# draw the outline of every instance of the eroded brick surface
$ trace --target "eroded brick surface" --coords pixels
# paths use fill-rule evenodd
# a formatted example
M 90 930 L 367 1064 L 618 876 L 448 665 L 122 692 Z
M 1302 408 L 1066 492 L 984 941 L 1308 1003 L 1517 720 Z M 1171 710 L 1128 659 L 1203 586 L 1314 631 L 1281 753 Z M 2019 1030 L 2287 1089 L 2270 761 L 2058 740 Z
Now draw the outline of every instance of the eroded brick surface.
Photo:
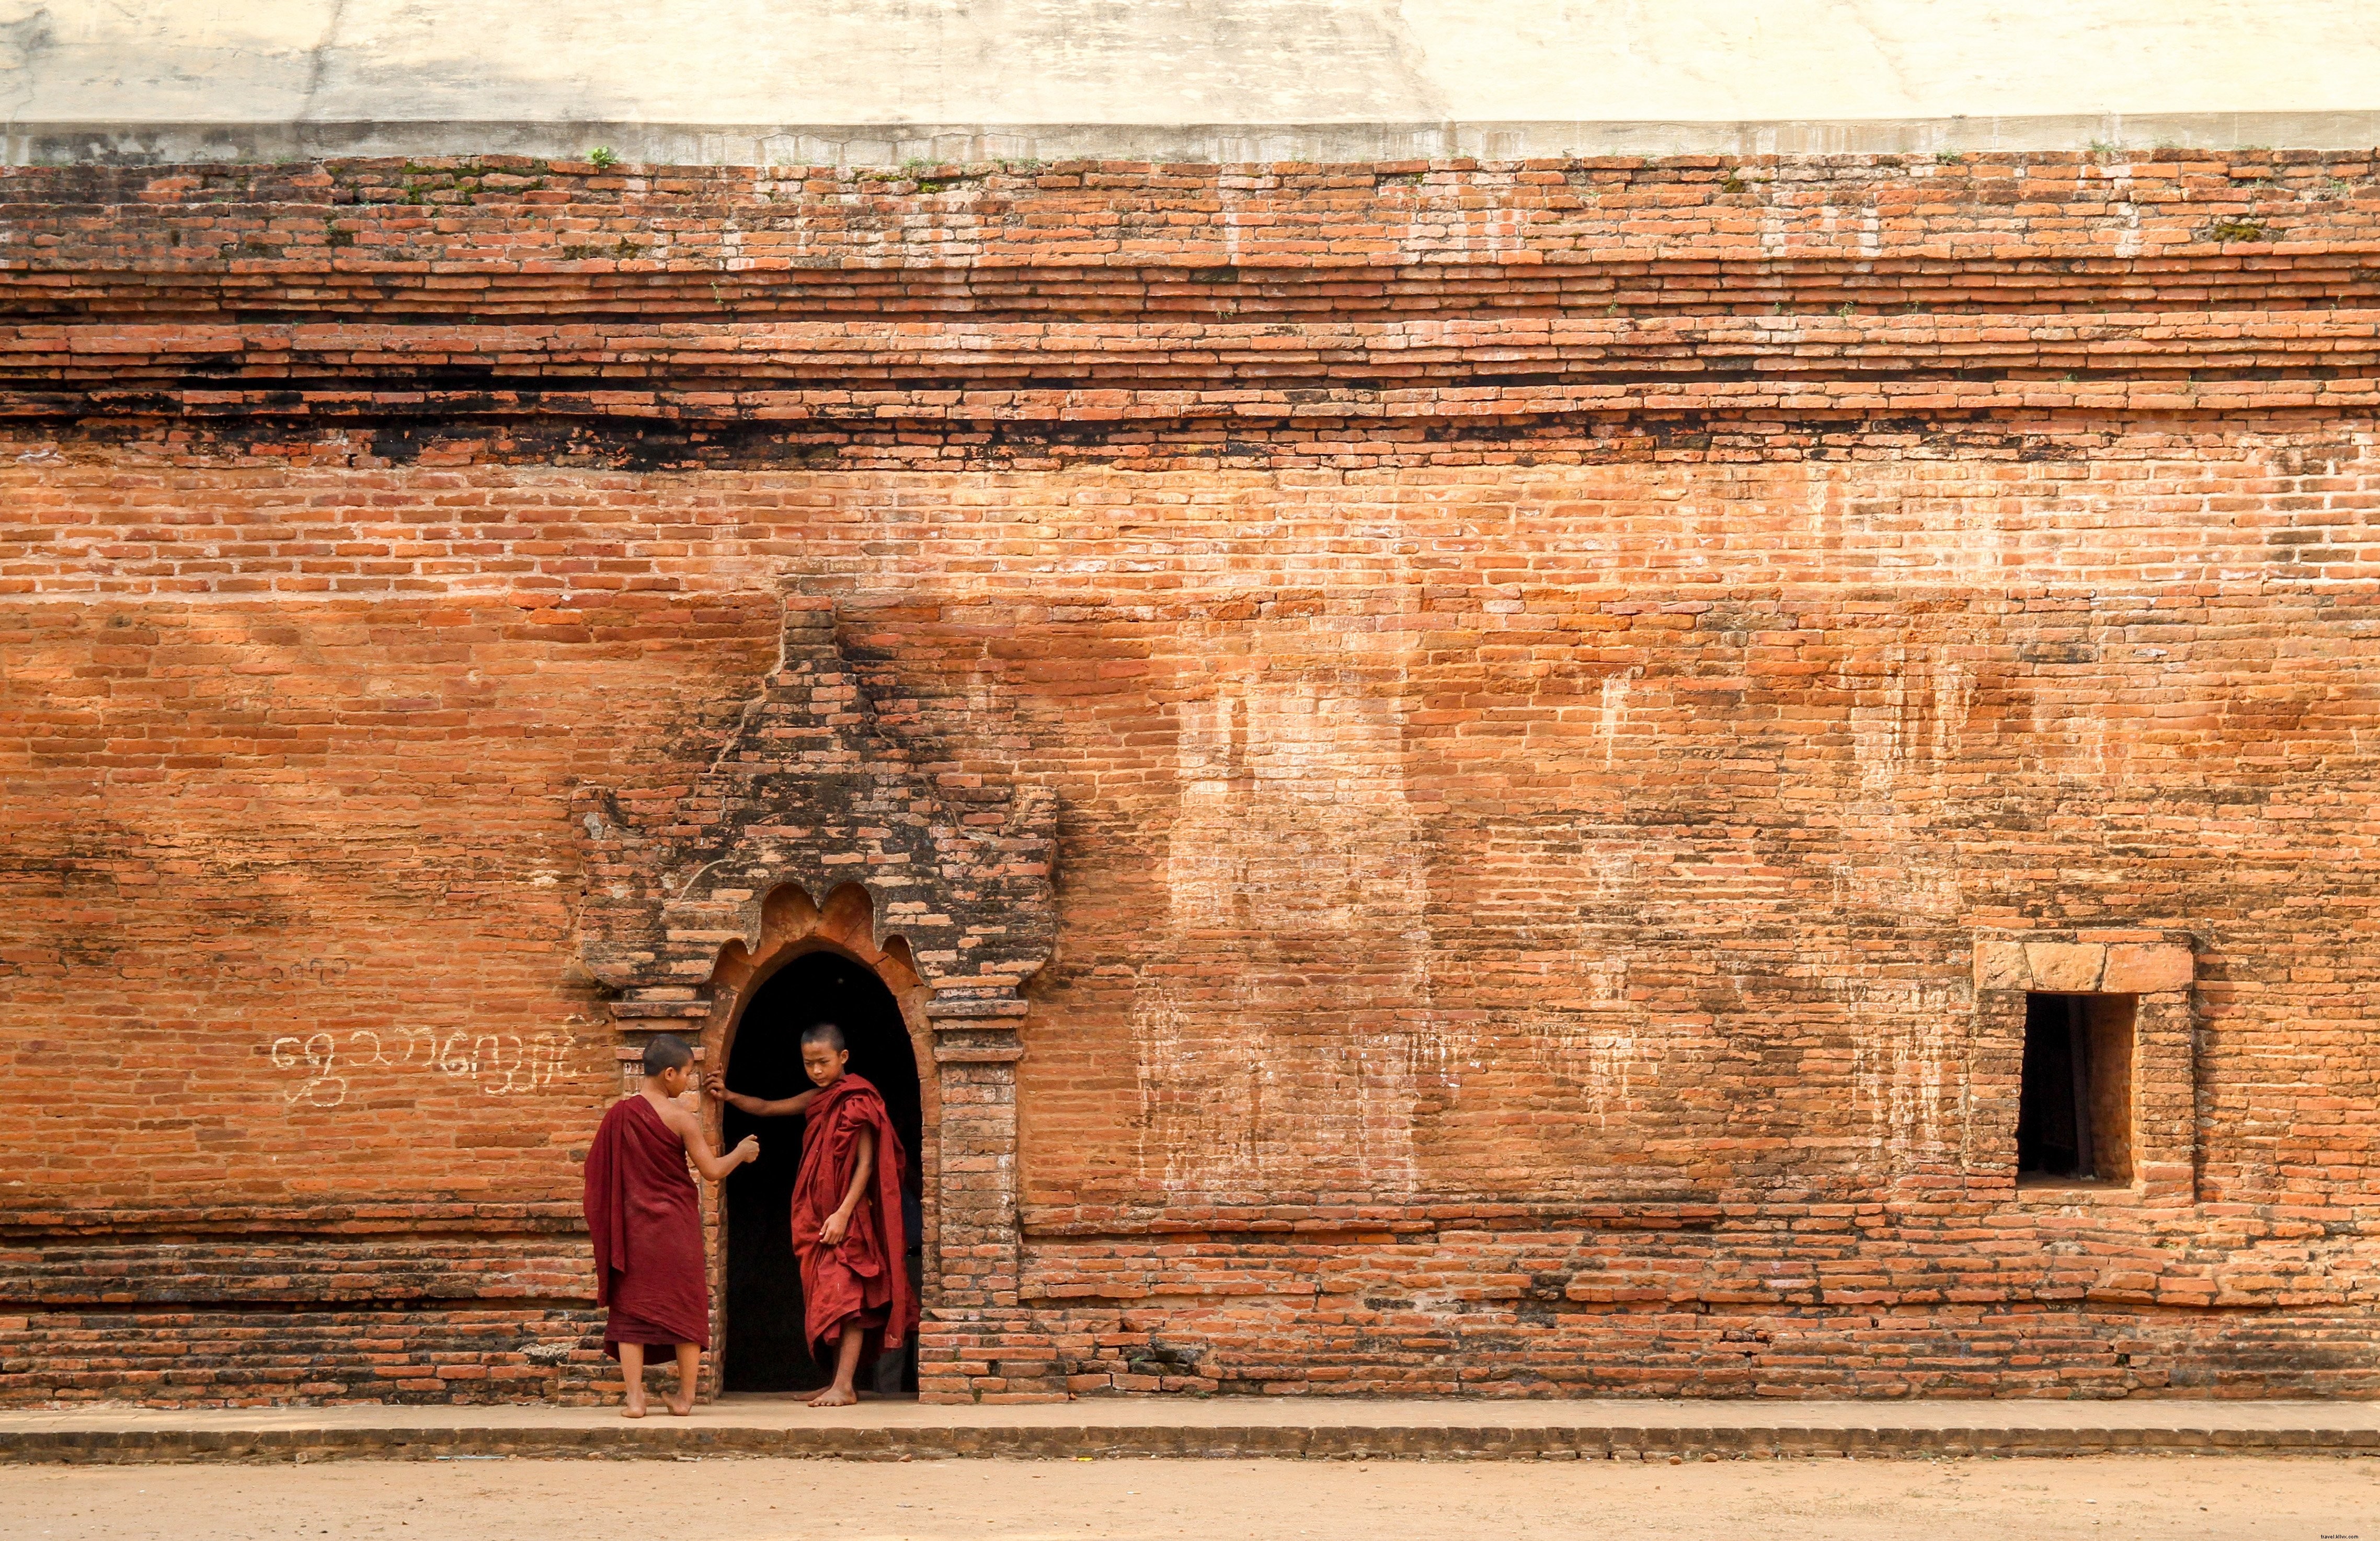
M 635 790 L 654 839 L 700 844 L 691 807 L 781 671 L 788 597 L 820 616 L 889 758 L 1054 812 L 1054 940 L 1015 1017 L 927 1071 L 960 1207 L 940 1216 L 925 1386 L 937 1398 L 1183 1391 L 2368 1393 L 2373 1389 L 2371 839 L 2380 470 L 2373 415 L 2372 168 L 2353 156 L 2071 159 L 1182 171 L 1081 166 L 917 186 L 704 173 L 650 180 L 520 166 L 0 173 L 18 243 L 0 249 L 18 323 L 1 331 L 2 1058 L 50 1095 L 0 1137 L 0 1397 L 583 1397 L 598 1382 L 574 1159 L 619 1081 L 620 992 L 584 965 L 607 931 L 583 814 L 597 789 Z M 2158 991 L 2155 1034 L 2189 1084 L 2158 1089 L 2155 1192 L 2047 1203 L 2013 1184 L 2011 990 Z

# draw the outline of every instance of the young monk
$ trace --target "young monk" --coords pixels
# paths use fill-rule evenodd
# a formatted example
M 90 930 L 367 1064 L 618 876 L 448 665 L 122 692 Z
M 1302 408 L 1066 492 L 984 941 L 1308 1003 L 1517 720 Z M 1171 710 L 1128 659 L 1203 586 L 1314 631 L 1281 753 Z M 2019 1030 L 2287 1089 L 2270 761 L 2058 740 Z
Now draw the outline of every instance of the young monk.
M 584 1206 L 598 1268 L 598 1303 L 608 1307 L 604 1347 L 622 1365 L 625 1386 L 624 1417 L 642 1419 L 648 1413 L 643 1374 L 646 1347 L 673 1347 L 678 1370 L 677 1393 L 665 1401 L 672 1414 L 688 1415 L 694 1405 L 699 1353 L 709 1346 L 709 1300 L 698 1191 L 686 1168 L 689 1156 L 704 1179 L 715 1183 L 759 1154 L 757 1138 L 747 1137 L 724 1158 L 713 1158 L 696 1105 L 681 1100 L 692 1079 L 693 1051 L 684 1040 L 665 1033 L 650 1041 L 643 1053 L 643 1089 L 609 1109 L 587 1154 Z
M 862 1364 L 900 1344 L 919 1318 L 907 1274 L 901 1192 L 907 1158 L 879 1091 L 864 1078 L 847 1073 L 848 1050 L 840 1028 L 829 1022 L 806 1028 L 800 1038 L 804 1067 L 818 1089 L 808 1108 L 803 1151 L 793 1195 L 791 1227 L 803 1282 L 807 1335 L 815 1359 L 832 1367 L 832 1383 L 809 1402 L 814 1408 L 850 1405 L 858 1400 L 854 1381 Z

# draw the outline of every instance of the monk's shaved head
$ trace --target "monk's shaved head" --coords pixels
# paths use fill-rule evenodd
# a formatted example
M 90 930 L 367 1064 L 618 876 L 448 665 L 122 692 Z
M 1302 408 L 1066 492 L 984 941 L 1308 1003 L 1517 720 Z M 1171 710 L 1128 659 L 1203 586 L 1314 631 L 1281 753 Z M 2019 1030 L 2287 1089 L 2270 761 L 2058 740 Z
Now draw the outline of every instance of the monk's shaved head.
M 673 1035 L 662 1034 L 655 1037 L 644 1048 L 642 1058 L 642 1073 L 648 1076 L 659 1075 L 667 1070 L 686 1067 L 692 1063 L 694 1056 L 691 1047 L 684 1040 Z
M 806 1048 L 814 1044 L 821 1044 L 834 1051 L 847 1051 L 847 1043 L 839 1026 L 832 1022 L 820 1022 L 806 1027 L 800 1037 L 800 1044 Z

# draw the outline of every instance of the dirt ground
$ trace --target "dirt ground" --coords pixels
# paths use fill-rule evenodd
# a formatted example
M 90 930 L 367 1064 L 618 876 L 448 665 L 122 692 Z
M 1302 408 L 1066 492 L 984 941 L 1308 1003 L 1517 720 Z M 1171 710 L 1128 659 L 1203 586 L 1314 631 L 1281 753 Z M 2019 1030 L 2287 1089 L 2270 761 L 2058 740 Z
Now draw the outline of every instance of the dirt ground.
M 647 1462 L 492 1460 L 291 1465 L 14 1466 L 0 1476 L 0 1535 L 15 1540 L 281 1541 L 586 1541 L 589 1537 L 686 1537 L 706 1541 L 979 1537 L 991 1541 L 1101 1538 L 1354 1538 L 1358 1541 L 1526 1541 L 1614 1536 L 2035 1541 L 2040 1536 L 2380 1541 L 2380 1460 L 2147 1457 L 2069 1460 L 1787 1461 L 1650 1466 L 1608 1462 L 944 1462 L 897 1463 L 723 1459 Z

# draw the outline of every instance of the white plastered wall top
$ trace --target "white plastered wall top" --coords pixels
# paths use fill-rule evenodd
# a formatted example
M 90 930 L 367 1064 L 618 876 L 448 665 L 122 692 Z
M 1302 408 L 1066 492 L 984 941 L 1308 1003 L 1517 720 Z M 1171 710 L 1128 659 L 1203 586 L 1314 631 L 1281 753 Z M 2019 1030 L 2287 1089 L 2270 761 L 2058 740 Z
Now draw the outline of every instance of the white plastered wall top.
M 2380 34 L 2367 0 L 0 0 L 0 101 L 7 158 L 29 160 L 516 152 L 574 157 L 602 142 L 631 160 L 768 164 L 1011 157 L 1219 160 L 2085 149 L 2091 144 L 2350 148 L 2380 143 Z

